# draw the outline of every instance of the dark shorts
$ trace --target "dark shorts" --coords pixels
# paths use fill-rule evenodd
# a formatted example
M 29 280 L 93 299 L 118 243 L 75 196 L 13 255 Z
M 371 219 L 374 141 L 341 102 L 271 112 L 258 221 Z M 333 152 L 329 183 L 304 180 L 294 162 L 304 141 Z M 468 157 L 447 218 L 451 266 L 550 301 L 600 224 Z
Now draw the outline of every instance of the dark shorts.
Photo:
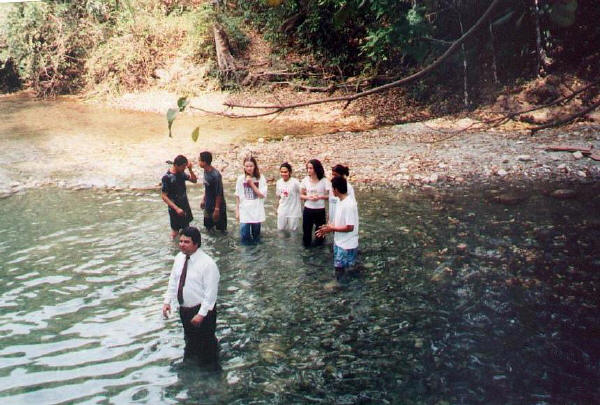
M 191 211 L 186 211 L 186 216 L 180 216 L 173 210 L 169 209 L 170 225 L 171 229 L 177 231 L 183 229 L 188 226 L 193 219 L 193 215 L 192 215 Z
M 213 212 L 206 210 L 204 212 L 204 225 L 207 230 L 211 230 L 214 226 L 217 230 L 224 231 L 227 229 L 227 214 L 225 209 L 221 209 L 219 217 L 219 220 L 215 223 L 212 216 Z

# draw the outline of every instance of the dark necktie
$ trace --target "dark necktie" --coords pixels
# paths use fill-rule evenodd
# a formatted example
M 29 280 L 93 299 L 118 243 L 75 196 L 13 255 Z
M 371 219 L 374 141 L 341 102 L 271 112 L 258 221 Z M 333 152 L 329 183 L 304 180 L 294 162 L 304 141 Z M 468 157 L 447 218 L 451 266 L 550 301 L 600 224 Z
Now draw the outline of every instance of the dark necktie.
M 183 304 L 183 288 L 185 284 L 187 273 L 188 262 L 190 258 L 191 257 L 186 255 L 186 259 L 184 263 L 182 271 L 179 282 L 177 296 L 178 302 L 180 306 Z

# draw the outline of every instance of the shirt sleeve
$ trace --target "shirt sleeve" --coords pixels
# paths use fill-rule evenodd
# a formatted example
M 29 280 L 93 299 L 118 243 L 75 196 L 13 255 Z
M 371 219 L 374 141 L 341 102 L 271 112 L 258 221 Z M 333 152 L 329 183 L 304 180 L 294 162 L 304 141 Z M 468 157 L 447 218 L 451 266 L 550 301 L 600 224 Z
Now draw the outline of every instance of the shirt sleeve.
M 167 289 L 164 298 L 164 304 L 171 304 L 172 300 L 175 298 L 178 285 L 177 268 L 177 257 L 176 257 L 173 264 L 171 272 Z
M 280 197 L 281 193 L 281 189 L 280 182 L 279 179 L 276 184 L 276 188 L 275 193 L 276 197 Z
M 205 291 L 204 298 L 201 303 L 201 306 L 198 314 L 204 317 L 207 315 L 208 311 L 213 309 L 216 302 L 220 277 L 219 271 L 216 263 L 212 262 L 207 265 L 206 271 L 203 278 L 204 290 Z
M 168 193 L 169 189 L 168 187 L 169 183 L 169 177 L 166 175 L 164 175 L 161 180 L 162 184 L 161 189 L 162 192 L 167 193 Z
M 344 214 L 343 219 L 345 223 L 345 225 L 352 225 L 355 227 L 357 226 L 358 222 L 357 210 L 355 206 L 345 206 L 344 209 Z
M 266 179 L 264 175 L 261 175 L 260 179 L 259 180 L 259 191 L 263 194 L 265 199 L 266 199 L 267 195 L 267 191 L 268 189 Z

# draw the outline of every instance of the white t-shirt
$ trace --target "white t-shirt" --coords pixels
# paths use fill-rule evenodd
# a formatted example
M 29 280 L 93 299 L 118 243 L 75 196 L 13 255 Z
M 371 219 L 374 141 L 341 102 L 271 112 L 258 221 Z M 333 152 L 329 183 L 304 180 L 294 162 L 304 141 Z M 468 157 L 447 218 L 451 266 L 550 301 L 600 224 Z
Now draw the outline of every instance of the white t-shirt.
M 354 226 L 353 231 L 349 232 L 334 232 L 334 243 L 338 246 L 344 249 L 353 249 L 358 247 L 358 241 L 359 237 L 358 235 L 359 221 L 357 204 L 355 198 L 352 196 L 347 196 L 344 200 L 340 200 L 337 205 L 335 218 L 333 223 L 335 227 L 350 225 Z
M 264 198 L 259 198 L 251 187 L 247 184 L 245 175 L 241 175 L 237 178 L 235 195 L 239 198 L 239 216 L 240 223 L 259 223 L 265 221 L 264 201 L 267 195 L 267 185 L 265 177 L 261 175 L 258 180 L 253 177 L 252 180 L 259 190 L 264 196 Z
M 331 187 L 329 191 L 329 215 L 328 213 L 329 222 L 332 222 L 334 220 L 337 203 L 339 202 L 339 198 L 334 196 L 333 191 L 333 187 Z M 349 182 L 347 182 L 347 195 L 355 198 L 354 190 L 353 188 Z
M 295 178 L 290 177 L 287 182 L 280 178 L 276 184 L 276 196 L 279 196 L 278 216 L 295 218 L 299 218 L 302 216 L 300 195 L 300 182 Z
M 305 190 L 307 195 L 310 196 L 316 195 L 321 196 L 327 196 L 331 187 L 329 180 L 324 177 L 316 183 L 313 183 L 308 175 L 302 180 L 301 184 L 301 188 Z M 325 209 L 325 200 L 320 199 L 316 201 L 305 200 L 305 207 L 313 209 Z

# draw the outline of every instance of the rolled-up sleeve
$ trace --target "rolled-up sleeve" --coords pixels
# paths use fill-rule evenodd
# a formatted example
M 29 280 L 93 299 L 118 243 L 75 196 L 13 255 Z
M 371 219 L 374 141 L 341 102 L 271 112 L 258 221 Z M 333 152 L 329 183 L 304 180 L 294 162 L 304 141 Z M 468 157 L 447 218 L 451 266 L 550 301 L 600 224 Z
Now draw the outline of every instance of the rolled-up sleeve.
M 213 262 L 208 264 L 203 278 L 204 297 L 201 303 L 201 307 L 198 313 L 202 316 L 206 316 L 209 310 L 213 309 L 216 302 L 220 277 L 219 271 L 217 265 Z

